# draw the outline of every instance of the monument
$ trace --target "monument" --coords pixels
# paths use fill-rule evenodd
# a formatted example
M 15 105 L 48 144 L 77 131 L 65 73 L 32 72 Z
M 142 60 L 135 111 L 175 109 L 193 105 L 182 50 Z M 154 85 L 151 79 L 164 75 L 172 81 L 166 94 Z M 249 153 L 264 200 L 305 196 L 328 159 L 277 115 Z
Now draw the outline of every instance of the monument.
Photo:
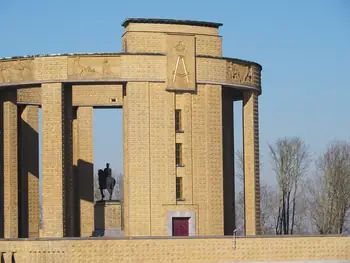
M 95 202 L 95 229 L 92 236 L 103 236 L 116 237 L 124 235 L 121 228 L 121 210 L 122 212 L 120 200 L 112 200 L 113 196 L 113 190 L 116 184 L 116 180 L 112 176 L 112 170 L 107 162 L 105 170 L 99 169 L 98 174 L 99 187 L 101 195 L 101 200 Z M 109 194 L 108 200 L 104 200 L 104 190 L 107 190 Z
M 219 33 L 220 23 L 184 20 L 131 18 L 123 22 L 125 30 L 122 36 L 122 51 L 118 53 L 40 55 L 0 59 L 0 149 L 0 227 L 0 262 L 6 262 L 137 262 L 275 262 L 279 261 L 344 260 L 349 259 L 350 237 L 256 237 L 260 232 L 259 143 L 259 97 L 261 93 L 261 65 L 255 62 L 223 56 L 222 37 Z M 94 202 L 93 109 L 102 108 L 123 108 L 123 150 L 124 170 L 122 208 L 120 202 L 111 198 L 115 184 L 109 166 L 99 173 L 99 183 L 103 201 Z M 234 157 L 235 147 L 233 137 L 234 131 L 233 104 L 242 101 L 243 166 L 244 170 L 245 236 L 234 239 L 235 222 Z M 39 194 L 39 127 L 42 133 L 42 225 L 40 225 Z M 38 109 L 42 110 L 42 122 L 39 126 Z M 92 235 L 105 237 L 90 238 Z
M 106 168 L 103 170 L 100 169 L 98 172 L 99 187 L 101 195 L 101 201 L 105 200 L 104 199 L 104 191 L 102 190 L 107 190 L 109 194 L 109 200 L 112 200 L 113 190 L 116 184 L 116 180 L 112 177 L 112 171 L 108 162 L 106 165 Z
M 123 24 L 125 31 L 122 37 L 122 53 L 67 54 L 9 58 L 0 60 L 1 129 L 3 129 L 4 174 L 3 215 L 4 237 L 30 237 L 39 236 L 38 179 L 38 110 L 42 109 L 42 197 L 43 201 L 42 214 L 43 226 L 40 233 L 42 237 L 69 237 L 74 236 L 89 237 L 95 230 L 95 209 L 93 185 L 94 171 L 93 142 L 93 108 L 122 108 L 123 112 L 124 168 L 123 203 L 123 228 L 126 236 L 171 236 L 179 233 L 173 229 L 185 224 L 185 235 L 231 235 L 235 228 L 233 142 L 234 121 L 233 116 L 233 104 L 237 101 L 242 101 L 244 163 L 245 184 L 246 232 L 249 236 L 259 234 L 260 221 L 259 210 L 259 150 L 258 99 L 261 93 L 261 65 L 254 62 L 222 56 L 222 38 L 219 34 L 220 23 L 161 19 L 127 19 Z M 108 163 L 104 169 L 98 171 L 101 200 L 105 203 L 111 202 L 115 183 Z

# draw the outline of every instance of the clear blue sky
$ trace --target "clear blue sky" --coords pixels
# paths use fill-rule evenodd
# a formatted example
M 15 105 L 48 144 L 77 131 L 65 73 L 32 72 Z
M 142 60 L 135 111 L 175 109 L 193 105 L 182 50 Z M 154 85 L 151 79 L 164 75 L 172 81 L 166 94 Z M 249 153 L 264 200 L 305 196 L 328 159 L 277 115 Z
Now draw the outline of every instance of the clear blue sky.
M 137 17 L 168 18 L 211 21 L 224 23 L 219 32 L 223 37 L 223 55 L 227 56 L 256 61 L 263 66 L 263 92 L 260 98 L 260 146 L 263 164 L 262 180 L 272 177 L 268 162 L 268 153 L 267 143 L 285 136 L 299 136 L 309 144 L 312 152 L 319 154 L 332 139 L 349 139 L 350 135 L 350 86 L 349 82 L 350 68 L 350 1 L 344 0 L 272 1 L 237 1 L 233 0 L 219 1 L 155 1 L 149 0 L 117 1 L 113 0 L 91 1 L 62 0 L 58 1 L 39 0 L 33 1 L 24 0 L 12 1 L 0 0 L 0 23 L 1 27 L 0 48 L 0 57 L 37 54 L 87 52 L 121 52 L 122 21 L 129 17 Z M 96 111 L 95 116 L 95 165 L 102 166 L 108 160 L 117 171 L 122 169 L 122 147 L 121 111 Z M 235 109 L 237 145 L 241 146 L 241 117 L 238 111 L 240 105 L 236 104 Z M 109 120 L 110 130 L 106 131 L 102 128 Z

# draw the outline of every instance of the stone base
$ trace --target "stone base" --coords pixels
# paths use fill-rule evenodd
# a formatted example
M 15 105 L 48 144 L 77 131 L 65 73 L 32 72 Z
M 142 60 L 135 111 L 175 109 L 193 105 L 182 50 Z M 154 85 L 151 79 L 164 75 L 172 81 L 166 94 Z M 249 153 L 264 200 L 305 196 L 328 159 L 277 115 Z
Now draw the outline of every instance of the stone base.
M 96 230 L 94 231 L 92 236 L 95 237 L 122 237 L 124 236 L 124 232 L 120 229 L 105 229 L 103 230 Z
M 95 230 L 92 236 L 101 236 L 116 237 L 123 236 L 123 233 L 121 229 L 121 205 L 120 201 L 116 200 L 106 201 L 108 200 L 102 200 L 104 201 L 99 201 L 95 203 Z

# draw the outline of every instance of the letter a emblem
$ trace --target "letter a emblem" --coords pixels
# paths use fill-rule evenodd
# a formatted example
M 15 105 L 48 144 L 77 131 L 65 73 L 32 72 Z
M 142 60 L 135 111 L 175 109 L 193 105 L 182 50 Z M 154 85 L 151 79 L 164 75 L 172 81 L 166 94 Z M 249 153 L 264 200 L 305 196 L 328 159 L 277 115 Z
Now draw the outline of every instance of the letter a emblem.
M 177 59 L 174 71 L 173 72 L 173 82 L 175 82 L 177 77 L 182 78 L 186 78 L 187 83 L 189 83 L 189 74 L 187 70 L 183 53 L 186 47 L 181 40 L 175 48 L 178 53 L 180 53 L 177 58 Z

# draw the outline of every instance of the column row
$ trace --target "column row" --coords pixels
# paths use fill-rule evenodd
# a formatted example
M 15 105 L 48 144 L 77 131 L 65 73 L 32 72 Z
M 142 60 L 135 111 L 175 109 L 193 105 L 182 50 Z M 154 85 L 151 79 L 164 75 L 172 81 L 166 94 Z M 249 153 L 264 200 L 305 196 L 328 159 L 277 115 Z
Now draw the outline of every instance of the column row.
M 18 107 L 16 103 L 16 92 L 1 93 L 0 108 L 0 149 L 3 158 L 0 158 L 0 179 L 1 183 L 0 198 L 0 237 L 10 238 L 23 237 L 39 237 L 39 194 L 38 131 L 38 107 L 34 106 Z
M 54 237 L 77 236 L 90 237 L 94 230 L 94 203 L 93 180 L 93 107 L 80 107 L 73 110 L 72 103 L 72 90 L 70 86 L 64 86 L 60 83 L 42 85 L 42 126 L 43 156 L 42 160 L 43 166 L 43 222 L 42 237 Z
M 37 237 L 91 236 L 94 229 L 93 160 L 93 107 L 81 107 L 73 110 L 71 87 L 65 87 L 60 83 L 42 84 L 42 210 L 42 223 L 40 231 L 39 162 L 39 106 L 29 105 L 17 105 L 16 92 L 1 92 L 0 97 L 0 152 L 4 154 L 0 160 L 0 238 Z

